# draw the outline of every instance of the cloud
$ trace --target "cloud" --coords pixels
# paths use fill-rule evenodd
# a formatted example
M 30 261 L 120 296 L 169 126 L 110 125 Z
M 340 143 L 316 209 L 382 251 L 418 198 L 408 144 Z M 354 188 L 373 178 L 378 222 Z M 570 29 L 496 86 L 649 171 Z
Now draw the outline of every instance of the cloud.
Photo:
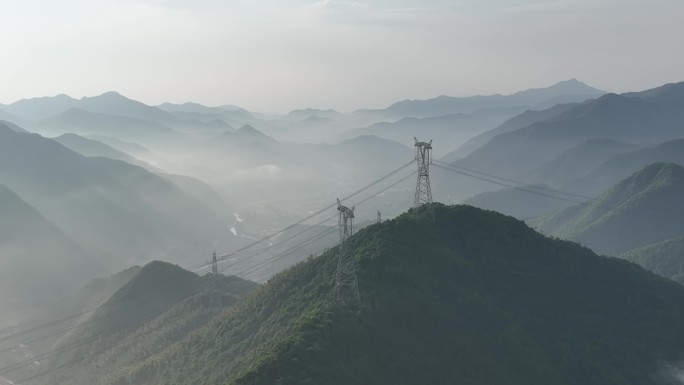
M 656 381 L 664 385 L 680 385 L 684 384 L 684 363 L 674 364 L 667 364 L 661 365 L 660 371 L 657 375 Z

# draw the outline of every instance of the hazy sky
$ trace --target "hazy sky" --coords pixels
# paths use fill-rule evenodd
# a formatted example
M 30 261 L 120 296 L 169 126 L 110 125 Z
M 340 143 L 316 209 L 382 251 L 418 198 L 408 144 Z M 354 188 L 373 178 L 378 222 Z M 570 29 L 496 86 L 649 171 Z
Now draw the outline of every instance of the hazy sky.
M 147 103 L 195 101 L 210 105 L 237 104 L 254 110 L 278 112 L 306 106 L 349 110 L 361 107 L 382 107 L 400 99 L 427 98 L 442 94 L 461 96 L 491 93 L 508 93 L 527 88 L 544 86 L 573 77 L 609 91 L 639 90 L 669 82 L 684 81 L 683 0 L 372 0 L 368 1 L 240 0 L 0 0 L 0 104 L 23 98 L 64 93 L 77 97 L 113 90 Z

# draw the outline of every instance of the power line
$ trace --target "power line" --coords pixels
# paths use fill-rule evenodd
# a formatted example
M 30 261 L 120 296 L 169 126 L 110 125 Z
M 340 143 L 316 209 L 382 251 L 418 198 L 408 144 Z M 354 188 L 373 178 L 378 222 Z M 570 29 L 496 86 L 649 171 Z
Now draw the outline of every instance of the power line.
M 529 189 L 504 183 L 480 176 L 476 175 L 472 175 L 466 172 L 454 169 L 451 167 L 443 166 L 444 162 L 439 162 L 440 164 L 434 163 L 435 166 L 455 173 L 488 182 L 494 184 L 537 195 L 553 199 L 555 199 L 583 206 L 593 206 L 593 209 L 608 212 L 612 211 L 614 208 L 605 207 L 596 201 L 597 197 L 586 197 L 588 201 L 579 201 L 552 195 Z M 684 209 L 680 208 L 670 208 L 654 207 L 646 205 L 640 205 L 639 208 L 650 211 L 671 212 L 680 212 L 684 213 Z M 562 193 L 560 190 L 546 189 L 553 192 Z
M 0 342 L 10 340 L 29 333 L 33 332 L 64 322 L 68 321 L 97 310 L 100 305 L 97 305 L 62 318 L 41 323 L 39 320 L 34 322 L 37 325 L 21 330 L 15 331 L 0 337 Z M 217 262 L 225 261 L 228 257 L 237 255 L 254 246 L 288 230 L 334 207 L 334 203 L 282 229 L 281 230 L 230 253 L 222 256 L 220 260 L 217 257 Z M 343 198 L 344 200 L 349 199 L 361 193 L 391 177 L 410 165 L 415 161 L 412 159 L 405 164 Z M 189 271 L 197 272 L 212 265 L 213 261 Z M 265 248 L 262 252 L 282 245 L 279 243 Z M 115 302 L 124 299 L 125 297 L 110 302 Z M 148 287 L 146 290 L 152 289 L 152 287 Z M 296 235 L 288 239 L 293 239 Z M 303 233 L 310 229 L 306 229 Z
M 354 206 L 360 206 L 370 200 L 378 196 L 384 192 L 407 180 L 418 173 L 415 171 L 396 181 L 373 194 L 356 203 Z M 283 256 L 281 253 L 266 260 L 258 265 L 259 268 L 265 266 Z M 236 275 L 240 274 L 242 275 L 250 273 L 256 269 L 256 268 L 249 270 L 244 272 L 236 273 Z M 328 218 L 319 224 L 319 225 L 330 220 L 334 219 L 337 215 Z M 307 243 L 301 247 L 300 249 L 314 241 L 310 240 L 310 239 L 303 242 Z M 331 228 L 329 233 L 332 233 L 336 228 Z M 316 227 L 311 227 L 304 231 L 305 232 L 310 230 Z M 292 254 L 289 252 L 287 255 Z M 283 252 L 284 254 L 287 250 Z
M 327 236 L 332 234 L 336 231 L 336 227 L 331 227 L 327 229 L 301 243 L 283 251 L 274 256 L 263 261 L 243 271 L 235 273 L 237 275 L 245 276 L 267 266 L 284 257 L 292 254 L 302 249 L 312 243 Z
M 309 226 L 305 229 L 295 234 L 290 236 L 279 242 L 270 246 L 260 249 L 253 253 L 245 255 L 243 255 L 244 257 L 251 258 L 282 246 L 292 241 L 299 236 L 312 230 L 335 218 L 338 215 L 334 215 L 324 219 L 324 220 L 317 223 Z M 244 259 L 240 259 L 229 265 L 225 266 L 220 270 L 227 271 L 233 267 L 238 265 L 244 261 Z
M 493 271 L 530 278 L 554 282 L 565 282 L 578 285 L 578 287 L 584 287 L 588 283 L 587 278 L 592 276 L 597 277 L 615 277 L 614 275 L 591 272 L 584 274 L 577 274 L 560 267 L 544 266 L 535 266 L 535 269 L 551 271 L 559 271 L 564 273 L 565 277 L 550 277 L 546 275 L 525 271 L 515 269 L 514 267 L 500 267 L 474 262 L 476 261 L 462 261 L 461 264 L 465 267 L 478 267 L 486 270 Z M 601 286 L 606 288 L 628 292 L 640 292 L 649 291 L 657 294 L 661 291 L 651 288 L 636 287 L 629 285 L 618 285 L 594 281 L 591 285 Z M 50 373 L 81 361 L 86 356 L 84 355 L 57 367 L 51 368 L 43 372 L 22 379 L 16 383 L 22 383 L 31 380 L 35 378 L 44 376 Z M 97 355 L 114 348 L 125 342 L 121 341 L 87 355 Z M 18 368 L 8 370 L 8 367 L 0 368 L 0 374 L 5 374 L 12 371 L 18 370 Z M 22 367 L 29 366 L 37 359 L 32 357 L 30 364 L 24 365 Z M 141 335 L 143 335 L 156 330 L 151 329 Z M 89 342 L 84 340 L 78 343 L 81 344 Z M 79 347 L 74 345 L 67 350 Z M 99 337 L 105 337 L 104 333 Z
M 544 190 L 550 192 L 574 197 L 584 199 L 592 199 L 595 197 L 558 190 L 547 186 L 541 185 L 533 185 L 511 179 L 498 176 L 467 168 L 451 164 L 437 160 L 435 160 L 434 163 L 438 163 L 443 166 L 483 176 L 485 177 L 497 179 L 501 181 L 512 183 L 516 184 L 516 185 L 533 187 L 538 190 Z
M 42 360 L 55 354 L 63 353 L 63 352 L 74 349 L 118 331 L 125 329 L 125 325 L 121 328 L 112 328 L 105 332 L 100 333 L 69 345 L 60 348 L 54 351 L 48 352 L 32 358 L 28 360 L 11 365 L 0 369 L 0 374 L 6 374 L 27 366 L 33 365 L 36 360 Z M 331 228 L 305 240 L 302 244 L 297 245 L 275 256 L 280 258 L 290 254 L 323 237 L 333 233 L 337 229 Z M 376 197 L 382 193 L 404 181 L 416 174 L 416 171 L 387 186 L 373 194 L 358 202 L 357 206 L 362 204 Z M 273 258 L 250 268 L 246 273 L 248 273 L 273 262 L 276 258 Z M 74 330 L 77 326 L 59 332 L 54 334 L 60 334 L 69 330 Z M 160 315 L 156 313 L 150 316 L 150 319 Z M 87 322 L 93 322 L 103 317 L 98 317 L 97 319 L 90 320 Z M 121 299 L 127 298 L 123 296 Z
M 246 250 L 258 244 L 274 237 L 279 234 L 292 228 L 322 213 L 331 208 L 335 207 L 335 204 L 331 204 L 288 226 L 267 236 L 257 240 L 239 249 L 225 255 L 223 255 L 219 258 L 219 262 L 242 251 Z M 399 172 L 414 162 L 413 158 L 412 160 L 391 172 L 345 197 L 341 200 L 347 200 L 374 186 Z M 211 263 L 205 264 L 191 271 L 197 271 L 205 268 L 211 265 Z
M 435 163 L 434 166 L 462 175 L 477 179 L 498 185 L 533 194 L 572 203 L 577 204 L 587 205 L 589 203 L 582 201 L 578 201 L 554 195 L 548 194 L 538 191 L 528 189 L 514 185 L 501 182 L 493 180 L 492 179 L 476 175 L 473 175 L 463 171 L 457 170 L 447 166 L 444 166 L 438 163 Z

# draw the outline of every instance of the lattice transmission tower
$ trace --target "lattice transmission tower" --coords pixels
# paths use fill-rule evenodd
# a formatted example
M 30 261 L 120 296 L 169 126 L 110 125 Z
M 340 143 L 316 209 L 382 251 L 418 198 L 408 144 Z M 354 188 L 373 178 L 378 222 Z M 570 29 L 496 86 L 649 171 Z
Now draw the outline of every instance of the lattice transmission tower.
M 212 275 L 218 275 L 218 265 L 216 252 L 214 249 L 213 253 L 212 264 Z
M 338 210 L 338 222 L 340 239 L 335 286 L 336 297 L 339 302 L 347 299 L 360 300 L 360 295 L 355 263 L 353 256 L 353 249 L 349 240 L 353 233 L 354 206 L 350 209 L 342 204 L 337 198 Z
M 419 142 L 414 136 L 416 152 L 416 158 L 418 170 L 417 179 L 414 202 L 414 212 L 417 213 L 420 207 L 426 204 L 430 204 L 433 203 L 430 182 L 430 165 L 432 161 L 432 139 L 428 142 Z

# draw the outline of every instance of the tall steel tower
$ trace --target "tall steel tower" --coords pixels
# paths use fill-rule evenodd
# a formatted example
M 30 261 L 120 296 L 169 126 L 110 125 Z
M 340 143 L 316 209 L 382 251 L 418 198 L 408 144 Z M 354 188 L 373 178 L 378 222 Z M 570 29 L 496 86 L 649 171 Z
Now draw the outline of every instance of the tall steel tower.
M 378 224 L 382 222 L 381 214 L 380 210 L 377 210 L 377 222 Z
M 336 280 L 335 285 L 336 297 L 338 301 L 349 299 L 360 300 L 360 295 L 356 272 L 356 268 L 353 257 L 353 251 L 349 239 L 353 234 L 353 229 L 354 207 L 350 209 L 342 205 L 339 199 L 337 199 L 338 208 L 338 222 L 340 238 L 339 251 L 337 263 Z
M 432 161 L 432 145 L 431 147 L 432 139 L 428 142 L 419 142 L 414 136 L 416 151 L 416 158 L 418 170 L 414 202 L 414 212 L 417 212 L 418 208 L 425 204 L 430 204 L 433 202 L 430 184 L 429 167 Z
M 218 271 L 217 256 L 215 250 L 213 251 L 212 266 L 212 275 L 218 275 Z

